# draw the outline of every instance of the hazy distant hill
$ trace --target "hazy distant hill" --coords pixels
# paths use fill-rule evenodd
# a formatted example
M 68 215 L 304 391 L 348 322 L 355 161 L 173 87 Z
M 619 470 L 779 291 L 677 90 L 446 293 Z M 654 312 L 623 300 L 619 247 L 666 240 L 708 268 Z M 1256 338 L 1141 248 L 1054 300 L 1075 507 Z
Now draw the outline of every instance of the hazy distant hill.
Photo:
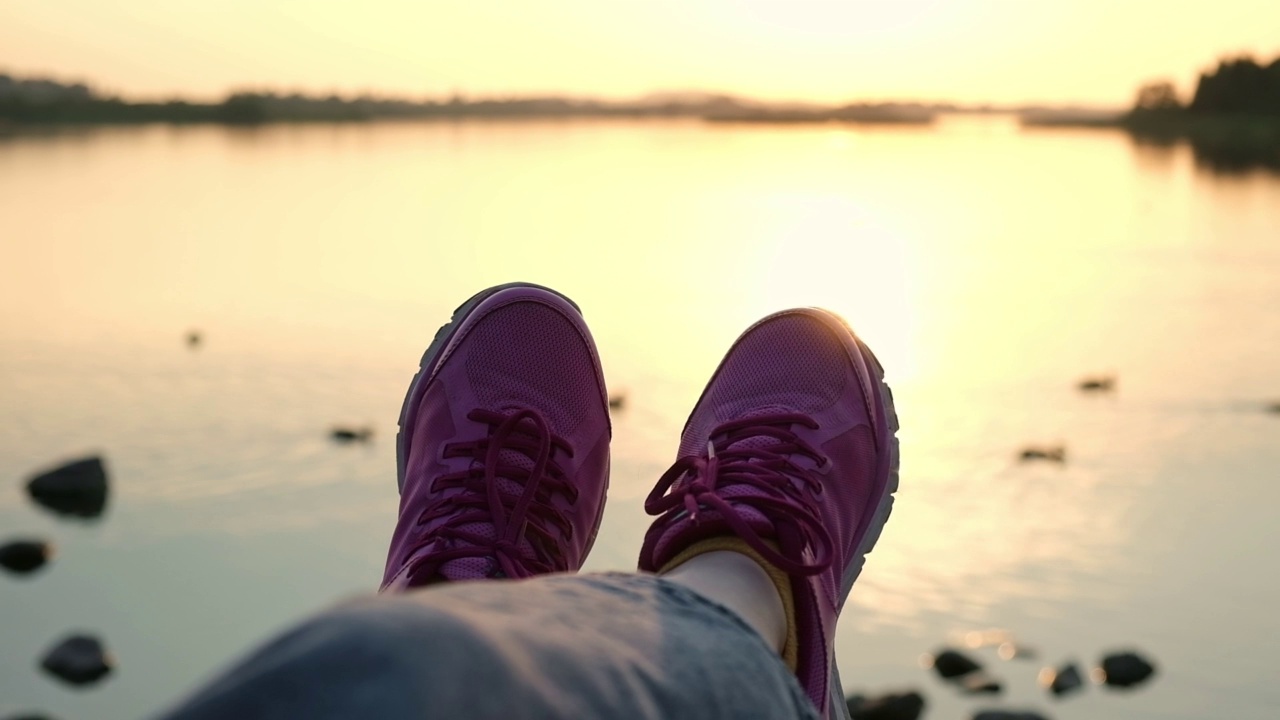
M 49 79 L 22 79 L 0 74 L 0 123 L 23 124 L 138 123 L 142 122 L 251 124 L 277 122 L 341 122 L 398 119 L 631 117 L 683 117 L 754 122 L 930 122 L 939 109 L 954 110 L 954 106 L 891 103 L 846 105 L 837 107 L 800 103 L 766 103 L 713 93 L 689 92 L 655 93 L 633 101 L 610 101 L 561 97 L 460 98 L 412 100 L 366 96 L 350 98 L 266 92 L 238 92 L 217 103 L 196 103 L 177 99 L 161 102 L 132 102 L 98 93 L 84 83 L 65 84 Z
M 46 79 L 19 79 L 0 73 L 0 101 L 18 99 L 36 103 L 43 103 L 63 101 L 90 101 L 93 96 L 88 86 L 83 84 L 64 84 Z

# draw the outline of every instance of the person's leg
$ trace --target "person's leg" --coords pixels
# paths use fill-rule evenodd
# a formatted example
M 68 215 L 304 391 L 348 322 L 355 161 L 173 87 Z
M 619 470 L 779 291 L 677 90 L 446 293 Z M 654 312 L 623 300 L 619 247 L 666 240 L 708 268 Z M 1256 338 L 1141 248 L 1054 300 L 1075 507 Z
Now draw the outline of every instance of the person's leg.
M 316 617 L 272 641 L 227 674 L 161 717 L 165 720 L 387 718 L 496 720 L 606 718 L 628 720 L 695 718 L 734 720 L 816 719 L 818 715 L 792 674 L 772 649 L 735 614 L 676 583 L 649 574 L 572 575 L 559 574 L 530 579 L 458 583 L 357 601 Z
M 780 312 L 758 322 L 740 336 L 708 384 L 685 426 L 677 462 L 659 481 L 646 502 L 646 511 L 658 516 L 644 539 L 639 568 L 688 585 L 708 598 L 734 608 L 766 638 L 776 640 L 779 606 L 784 619 L 781 653 L 812 701 L 828 717 L 848 717 L 834 657 L 834 630 L 840 610 L 891 510 L 898 472 L 897 419 L 880 364 L 840 318 L 818 308 Z M 724 560 L 736 553 L 740 558 L 735 564 Z
M 738 552 L 712 551 L 697 556 L 665 573 L 663 577 L 669 581 L 681 584 L 735 612 L 777 653 L 782 653 L 787 637 L 788 621 L 783 602 L 773 581 L 763 567 L 751 558 Z

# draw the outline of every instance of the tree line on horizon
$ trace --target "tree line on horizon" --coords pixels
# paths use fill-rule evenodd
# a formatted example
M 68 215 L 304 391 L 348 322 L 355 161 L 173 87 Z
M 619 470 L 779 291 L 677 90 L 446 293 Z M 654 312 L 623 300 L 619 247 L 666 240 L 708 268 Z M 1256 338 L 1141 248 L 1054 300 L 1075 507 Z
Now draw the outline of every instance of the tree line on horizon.
M 1222 59 L 1214 69 L 1200 75 L 1193 97 L 1184 103 L 1171 82 L 1157 82 L 1142 86 L 1134 108 L 1120 123 L 1140 142 L 1163 145 L 1186 140 L 1190 145 L 1197 161 L 1219 171 L 1234 172 L 1258 169 L 1280 171 L 1280 56 L 1267 64 L 1246 56 Z
M 633 102 L 613 102 L 546 97 L 469 100 L 456 96 L 449 99 L 416 101 L 365 96 L 353 98 L 265 92 L 235 92 L 220 102 L 202 103 L 177 99 L 160 102 L 131 102 L 115 96 L 103 96 L 84 83 L 66 84 L 47 79 L 23 79 L 0 73 L 0 123 L 35 124 L 81 123 L 204 122 L 247 125 L 280 121 L 318 121 L 337 122 L 385 119 L 492 117 L 739 117 L 763 113 L 769 117 L 788 108 L 774 108 L 724 95 L 690 94 L 686 97 L 662 97 Z M 1184 103 L 1172 81 L 1155 82 L 1143 85 L 1125 122 L 1130 128 L 1172 128 L 1179 119 L 1249 117 L 1255 126 L 1280 118 L 1280 56 L 1266 65 L 1246 56 L 1222 59 L 1216 67 L 1200 75 L 1192 100 Z M 909 103 L 872 105 L 854 104 L 841 109 L 853 111 L 868 108 L 943 111 L 964 111 L 955 105 Z M 801 108 L 793 111 L 812 114 L 831 109 Z
M 131 102 L 115 96 L 102 95 L 83 83 L 66 84 L 47 79 L 23 79 L 0 73 L 0 121 L 17 124 L 212 123 L 247 125 L 275 122 L 347 122 L 386 119 L 616 117 L 702 117 L 710 114 L 742 112 L 758 105 L 723 94 L 691 93 L 658 96 L 627 102 L 559 97 L 515 97 L 468 99 L 458 95 L 447 98 L 415 100 L 369 96 L 346 98 L 336 95 L 318 96 L 251 91 L 234 92 L 219 102 L 205 103 L 176 99 L 157 102 Z
M 102 95 L 83 83 L 66 84 L 47 79 L 24 79 L 0 73 L 0 120 L 18 124 L 133 123 L 143 122 L 253 124 L 284 121 L 344 122 L 383 119 L 493 117 L 592 117 L 697 116 L 711 112 L 727 112 L 750 105 L 728 96 L 713 94 L 661 97 L 633 102 L 616 102 L 558 97 L 524 97 L 469 99 L 456 95 L 450 98 L 414 100 L 368 96 L 345 98 L 336 95 L 318 96 L 249 91 L 234 92 L 219 102 L 205 103 L 176 99 L 157 102 L 131 102 L 115 96 Z
M 673 118 L 782 122 L 838 120 L 892 122 L 931 120 L 936 113 L 964 111 L 951 103 L 853 103 L 832 108 L 812 105 L 777 105 L 713 93 L 664 93 L 630 101 L 615 101 L 548 96 L 468 99 L 456 94 L 452 98 L 413 100 L 364 96 L 350 98 L 267 92 L 234 92 L 218 103 L 200 103 L 177 99 L 160 102 L 129 102 L 118 97 L 101 95 L 83 83 L 65 84 L 46 79 L 19 79 L 0 73 L 0 123 L 26 124 L 215 123 L 238 125 L 253 125 L 276 122 L 342 122 L 403 119 L 528 118 Z
M 1134 108 L 1135 112 L 1184 112 L 1202 115 L 1243 115 L 1280 118 L 1280 56 L 1268 64 L 1262 64 L 1250 56 L 1222 59 L 1214 70 L 1201 74 L 1192 99 L 1184 104 L 1173 83 L 1166 81 L 1150 83 L 1140 89 Z

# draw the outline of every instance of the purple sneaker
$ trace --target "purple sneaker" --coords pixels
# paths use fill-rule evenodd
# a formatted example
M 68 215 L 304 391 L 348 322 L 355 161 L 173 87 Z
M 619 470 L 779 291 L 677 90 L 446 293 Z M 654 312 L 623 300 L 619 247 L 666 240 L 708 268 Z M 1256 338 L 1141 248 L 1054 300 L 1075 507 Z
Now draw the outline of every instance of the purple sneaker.
M 848 717 L 834 657 L 833 643 L 837 617 L 890 512 L 898 480 L 897 418 L 878 361 L 838 316 L 820 309 L 795 309 L 765 317 L 741 335 L 720 364 L 685 425 L 677 462 L 665 473 L 645 502 L 646 512 L 658 516 L 646 535 L 639 562 L 640 569 L 656 573 L 692 543 L 733 534 L 790 577 L 795 610 L 796 670 L 800 683 L 824 717 Z
M 397 442 L 400 495 L 399 519 L 391 541 L 382 590 L 398 590 L 435 582 L 504 577 L 514 578 L 579 569 L 595 540 L 608 488 L 610 425 L 603 375 L 594 343 L 578 307 L 562 295 L 537 285 L 515 283 L 487 289 L 468 300 L 438 332 L 426 352 L 403 405 Z

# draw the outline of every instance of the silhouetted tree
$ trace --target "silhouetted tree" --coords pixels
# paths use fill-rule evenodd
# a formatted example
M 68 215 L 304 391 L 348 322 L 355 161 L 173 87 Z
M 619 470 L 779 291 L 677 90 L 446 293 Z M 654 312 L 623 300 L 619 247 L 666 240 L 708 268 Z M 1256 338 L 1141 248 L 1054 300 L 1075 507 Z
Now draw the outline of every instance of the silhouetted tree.
M 1222 61 L 1214 71 L 1201 75 L 1195 96 L 1190 106 L 1192 112 L 1208 114 L 1238 114 L 1280 116 L 1280 58 L 1265 67 L 1248 56 Z
M 234 124 L 252 124 L 261 123 L 267 120 L 266 104 L 262 96 L 250 93 L 237 93 L 228 97 L 216 110 L 217 119 L 222 122 Z
M 1139 91 L 1136 103 L 1136 109 L 1146 111 L 1173 111 L 1182 109 L 1182 104 L 1178 97 L 1177 92 L 1173 84 L 1167 80 L 1145 84 Z

